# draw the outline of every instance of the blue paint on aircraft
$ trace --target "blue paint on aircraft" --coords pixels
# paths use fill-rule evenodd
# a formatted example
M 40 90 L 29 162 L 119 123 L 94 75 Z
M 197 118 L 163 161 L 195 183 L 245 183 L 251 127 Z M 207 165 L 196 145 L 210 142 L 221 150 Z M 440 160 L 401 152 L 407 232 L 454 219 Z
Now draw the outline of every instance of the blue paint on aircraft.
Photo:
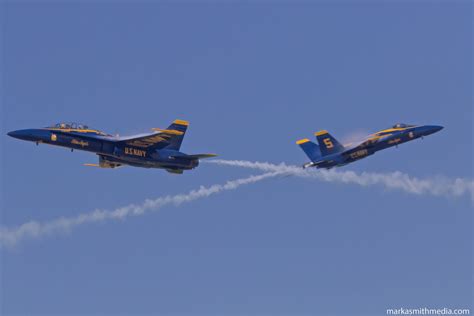
M 213 154 L 199 154 L 189 155 L 180 151 L 181 144 L 189 124 L 186 120 L 176 120 L 166 129 L 153 128 L 153 133 L 127 137 L 117 137 L 89 127 L 83 124 L 71 123 L 59 123 L 52 126 L 38 129 L 26 129 L 9 132 L 9 136 L 19 139 L 44 144 L 54 145 L 96 153 L 99 157 L 99 163 L 85 165 L 103 168 L 114 168 L 126 165 L 138 167 L 166 169 L 170 173 L 182 174 L 184 170 L 193 169 L 199 165 L 199 159 L 217 156 Z
M 304 164 L 303 167 L 315 167 L 328 169 L 345 165 L 364 158 L 373 154 L 378 151 L 391 147 L 438 132 L 443 128 L 442 126 L 428 125 L 421 126 L 402 124 L 396 124 L 391 128 L 379 131 L 369 136 L 360 143 L 343 145 L 339 143 L 336 139 L 325 130 L 320 131 L 315 133 L 318 144 L 312 142 L 308 139 L 303 139 L 296 142 L 306 154 L 310 158 L 311 162 Z

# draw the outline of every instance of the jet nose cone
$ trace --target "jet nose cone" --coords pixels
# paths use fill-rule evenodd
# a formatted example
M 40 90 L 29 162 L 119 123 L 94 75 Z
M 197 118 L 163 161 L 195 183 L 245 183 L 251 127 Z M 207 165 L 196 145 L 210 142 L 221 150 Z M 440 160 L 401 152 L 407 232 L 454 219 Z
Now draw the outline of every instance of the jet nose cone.
M 435 133 L 443 129 L 443 126 L 431 125 L 426 125 L 428 126 L 424 126 L 422 135 L 423 134 L 425 136 Z
M 434 133 L 435 132 L 437 132 L 443 129 L 445 127 L 441 126 L 433 126 Z
M 435 133 L 443 129 L 443 126 L 431 125 L 432 126 L 428 126 L 428 133 L 430 134 Z
M 7 135 L 18 139 L 25 140 L 33 141 L 37 141 L 38 137 L 37 136 L 36 130 L 32 129 L 26 129 L 22 130 L 18 130 L 7 133 Z
M 23 133 L 21 131 L 17 130 L 18 131 L 12 131 L 7 133 L 7 135 L 14 138 L 19 138 L 20 140 Z

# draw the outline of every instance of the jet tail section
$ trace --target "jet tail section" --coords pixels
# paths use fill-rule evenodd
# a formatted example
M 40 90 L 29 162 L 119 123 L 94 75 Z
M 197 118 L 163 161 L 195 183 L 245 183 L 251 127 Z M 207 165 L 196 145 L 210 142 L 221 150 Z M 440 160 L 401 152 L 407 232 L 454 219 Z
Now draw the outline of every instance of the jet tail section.
M 344 146 L 337 141 L 336 139 L 325 130 L 321 130 L 323 131 L 316 132 L 315 135 L 319 144 L 321 151 L 322 156 L 326 156 L 332 154 L 338 153 L 344 151 Z
M 179 151 L 180 147 L 185 135 L 189 122 L 182 120 L 176 120 L 165 130 L 171 131 L 175 131 L 174 135 L 169 139 L 170 144 L 165 147 L 165 148 Z
M 318 161 L 322 157 L 321 154 L 320 147 L 316 144 L 308 139 L 297 140 L 296 144 L 298 144 L 312 162 Z

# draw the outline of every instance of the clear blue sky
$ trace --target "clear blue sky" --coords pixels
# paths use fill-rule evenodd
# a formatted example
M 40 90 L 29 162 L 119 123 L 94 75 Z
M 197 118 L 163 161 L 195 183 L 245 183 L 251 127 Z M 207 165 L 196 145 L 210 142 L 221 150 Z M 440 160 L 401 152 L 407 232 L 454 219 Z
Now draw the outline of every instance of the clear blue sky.
M 101 208 L 108 209 L 245 176 L 258 172 L 206 164 L 179 177 L 162 171 L 133 168 L 103 170 L 81 166 L 97 160 L 93 154 L 22 142 L 5 136 L 9 130 L 44 126 L 62 120 L 83 122 L 111 133 L 132 134 L 167 125 L 174 119 L 187 119 L 191 123 L 182 148 L 187 153 L 216 152 L 223 158 L 302 164 L 307 159 L 294 142 L 320 129 L 327 129 L 340 139 L 354 132 L 373 132 L 398 122 L 442 125 L 446 128 L 438 134 L 385 151 L 350 166 L 346 170 L 385 172 L 398 170 L 417 177 L 442 176 L 472 178 L 473 145 L 472 66 L 472 5 L 470 1 L 357 2 L 353 1 L 287 2 L 143 2 L 139 4 L 83 1 L 72 4 L 3 1 L 0 7 L 2 34 L 2 134 L 0 138 L 2 153 L 2 226 L 15 226 L 32 219 L 44 221 Z M 317 182 L 291 178 L 269 180 L 174 208 L 120 222 L 85 225 L 71 232 L 24 242 L 13 250 L 1 249 L 1 314 L 60 315 L 70 314 L 259 315 L 384 315 L 387 307 L 470 307 L 472 299 L 472 205 L 467 197 L 456 199 L 411 195 L 381 188 Z

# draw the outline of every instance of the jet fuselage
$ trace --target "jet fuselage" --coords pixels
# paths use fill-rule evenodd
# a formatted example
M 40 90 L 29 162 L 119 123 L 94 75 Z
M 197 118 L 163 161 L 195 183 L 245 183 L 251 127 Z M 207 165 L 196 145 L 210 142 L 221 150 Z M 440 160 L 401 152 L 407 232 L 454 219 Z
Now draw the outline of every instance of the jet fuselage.
M 379 151 L 410 141 L 430 135 L 441 130 L 444 127 L 432 125 L 417 126 L 402 124 L 398 124 L 389 129 L 382 130 L 369 136 L 362 142 L 356 145 L 348 144 L 344 146 L 338 143 L 336 139 L 330 135 L 327 131 L 322 131 L 315 133 L 319 146 L 306 139 L 301 140 L 297 142 L 312 161 L 304 165 L 304 167 L 330 168 L 342 166 L 370 156 Z
M 99 164 L 94 166 L 105 168 L 113 168 L 124 165 L 148 168 L 162 168 L 173 173 L 180 173 L 184 170 L 189 170 L 199 166 L 199 159 L 214 156 L 213 154 L 188 155 L 178 151 L 187 126 L 187 122 L 176 120 L 168 129 L 145 135 L 140 135 L 135 137 L 121 138 L 110 135 L 97 130 L 91 129 L 64 123 L 58 124 L 56 126 L 36 129 L 26 129 L 9 132 L 9 136 L 19 139 L 34 142 L 38 144 L 46 144 L 64 147 L 74 150 L 81 150 L 96 153 L 99 157 Z

